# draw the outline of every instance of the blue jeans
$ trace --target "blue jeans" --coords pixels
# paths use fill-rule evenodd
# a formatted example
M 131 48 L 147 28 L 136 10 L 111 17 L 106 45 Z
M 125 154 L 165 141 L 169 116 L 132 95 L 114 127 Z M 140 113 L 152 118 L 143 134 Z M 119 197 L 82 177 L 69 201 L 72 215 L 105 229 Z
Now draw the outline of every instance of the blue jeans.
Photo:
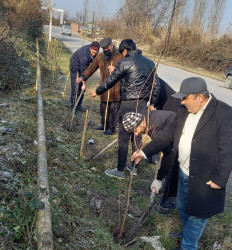
M 183 224 L 183 228 L 182 231 L 183 235 L 181 243 L 181 246 L 183 250 L 194 250 L 198 249 L 198 242 L 203 232 L 206 225 L 208 219 L 206 218 L 199 218 L 194 216 L 190 216 L 186 214 L 187 203 L 188 191 L 189 176 L 188 176 L 179 168 L 178 190 L 177 193 L 177 207 L 181 220 Z

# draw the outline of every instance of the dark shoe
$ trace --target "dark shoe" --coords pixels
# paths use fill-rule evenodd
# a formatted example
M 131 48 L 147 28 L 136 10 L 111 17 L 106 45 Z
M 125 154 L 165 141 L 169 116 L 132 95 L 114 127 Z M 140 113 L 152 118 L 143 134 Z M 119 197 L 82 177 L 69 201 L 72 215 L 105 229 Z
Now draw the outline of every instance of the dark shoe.
M 110 129 L 106 130 L 103 132 L 105 135 L 113 135 L 115 133 Z
M 96 130 L 104 130 L 104 126 L 103 125 L 101 125 L 93 128 Z
M 77 107 L 78 111 L 82 112 L 86 112 L 87 110 L 87 109 L 81 106 L 79 106 Z
M 78 116 L 79 115 L 79 111 L 76 109 L 74 113 L 75 116 Z
M 183 235 L 182 232 L 173 232 L 175 233 L 171 233 L 169 236 L 169 238 L 173 239 L 178 240 L 182 239 Z
M 162 214 L 162 215 L 166 215 L 170 213 L 171 212 L 171 208 L 167 207 L 163 207 L 162 205 L 158 205 L 156 209 L 156 211 Z
M 107 170 L 106 169 L 105 174 L 111 177 L 115 177 L 119 179 L 125 179 L 125 172 L 118 171 L 116 167 L 115 169 L 111 170 Z
M 172 249 L 175 250 L 183 250 L 183 249 L 180 245 L 179 247 Z
M 162 200 L 160 204 L 162 207 L 169 208 L 171 209 L 175 207 L 175 197 L 169 196 L 171 197 L 168 197 L 164 202 L 162 198 Z
M 134 175 L 132 176 L 137 176 L 138 172 L 138 168 L 134 167 L 133 169 L 133 166 L 129 165 L 128 167 L 127 165 L 127 170 L 129 170 L 131 175 L 132 174 Z

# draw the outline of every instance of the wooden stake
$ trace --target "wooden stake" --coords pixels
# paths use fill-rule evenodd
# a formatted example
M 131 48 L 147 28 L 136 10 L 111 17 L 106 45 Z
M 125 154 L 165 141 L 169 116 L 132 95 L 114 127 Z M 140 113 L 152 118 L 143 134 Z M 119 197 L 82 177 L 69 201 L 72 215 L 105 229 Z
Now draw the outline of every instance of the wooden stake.
M 110 90 L 108 90 L 107 94 L 108 92 L 107 101 L 105 113 L 104 127 L 104 132 L 106 129 L 106 123 L 107 119 L 108 107 L 109 100 Z M 110 65 L 111 67 L 113 62 L 111 60 L 111 65 Z
M 119 236 L 123 236 L 122 235 L 124 228 L 125 223 L 127 214 L 128 212 L 130 200 L 131 186 L 132 186 L 133 174 L 130 175 L 130 180 L 128 189 L 127 202 L 126 208 L 123 219 L 121 227 Z M 134 165 L 135 167 L 135 162 Z M 134 170 L 134 167 L 133 168 Z
M 75 113 L 76 108 L 79 102 L 81 97 L 83 94 L 84 90 L 82 90 L 79 97 L 74 106 L 72 113 L 72 117 L 70 127 L 70 132 L 71 130 L 73 121 Z
M 131 175 L 130 176 L 130 180 L 129 184 L 128 191 L 127 201 L 126 208 L 123 219 L 121 228 L 120 233 L 119 237 L 120 235 L 121 237 L 124 229 L 124 227 L 125 223 L 127 214 L 128 212 L 130 201 L 130 196 L 132 184 L 133 178 L 133 172 L 135 168 L 136 162 L 135 164 L 135 160 L 134 163 Z M 143 138 L 143 143 L 140 149 L 141 150 L 149 143 L 150 143 L 151 140 L 148 140 L 148 138 Z M 146 137 L 148 136 L 146 135 L 145 135 Z M 159 163 L 161 162 L 160 160 Z
M 109 100 L 110 90 L 108 90 L 107 94 L 108 92 L 107 101 L 105 113 L 104 127 L 104 132 L 106 129 L 106 123 L 107 119 L 108 107 Z
M 52 61 L 52 70 L 53 76 L 52 81 L 52 85 L 54 88 L 54 83 L 55 79 L 57 79 L 58 68 L 57 59 L 57 47 L 58 43 L 56 38 L 53 42 L 53 49 L 54 51 Z
M 91 103 L 89 114 L 89 115 L 88 119 L 89 117 L 88 121 L 88 123 L 91 117 L 94 106 L 94 104 L 95 98 L 92 98 Z
M 66 91 L 69 79 L 70 75 L 70 71 L 69 71 L 67 76 L 65 85 L 64 89 L 63 94 L 64 101 L 66 101 L 67 94 Z
M 156 194 L 152 191 L 151 190 L 151 194 L 149 202 L 146 210 L 140 218 L 136 224 L 135 227 L 130 230 L 127 234 L 129 237 L 129 239 L 127 240 L 133 239 L 137 234 L 139 230 L 140 225 L 141 225 L 150 213 L 153 206 L 155 202 L 155 198 Z M 156 178 L 159 168 L 160 168 L 163 154 L 162 151 L 160 157 L 158 164 L 157 170 L 156 171 L 155 178 Z
M 85 139 L 87 124 L 88 115 L 88 111 L 87 109 L 86 114 L 84 126 L 82 138 L 82 142 L 80 152 L 80 158 L 83 158 L 83 151 Z

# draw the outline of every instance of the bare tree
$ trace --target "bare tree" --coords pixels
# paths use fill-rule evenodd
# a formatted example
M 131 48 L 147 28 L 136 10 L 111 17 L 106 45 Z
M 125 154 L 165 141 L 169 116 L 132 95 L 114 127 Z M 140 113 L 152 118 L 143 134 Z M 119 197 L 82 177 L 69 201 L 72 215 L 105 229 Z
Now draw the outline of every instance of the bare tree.
M 66 24 L 70 24 L 71 16 L 70 18 L 70 13 L 69 12 L 65 10 L 64 13 L 63 17 Z
M 211 35 L 214 35 L 219 33 L 219 29 L 221 21 L 222 20 L 225 8 L 225 0 L 213 0 L 213 4 L 211 6 L 211 10 L 209 18 L 209 23 L 208 25 Z
M 77 24 L 78 23 L 83 23 L 83 13 L 81 12 L 77 12 L 76 10 L 76 15 L 75 16 Z
M 194 6 L 192 22 L 192 27 L 195 29 L 202 30 L 204 25 L 204 21 L 208 5 L 208 0 L 195 0 L 194 2 Z
M 182 24 L 184 23 L 185 15 L 185 10 L 187 2 L 187 0 L 178 0 L 176 4 L 176 7 L 174 19 L 174 24 Z
M 173 0 L 125 0 L 125 2 L 123 6 L 120 11 L 120 14 L 124 21 L 125 21 L 126 25 L 134 29 L 140 24 L 147 21 L 152 23 L 153 27 L 153 29 L 155 29 L 160 25 L 166 22 L 169 18 L 171 14 L 173 4 Z
M 161 1 L 155 0 L 157 1 L 153 1 L 153 5 L 152 14 L 153 29 L 156 29 L 158 26 L 166 24 L 169 21 L 172 11 L 174 0 L 165 0 Z

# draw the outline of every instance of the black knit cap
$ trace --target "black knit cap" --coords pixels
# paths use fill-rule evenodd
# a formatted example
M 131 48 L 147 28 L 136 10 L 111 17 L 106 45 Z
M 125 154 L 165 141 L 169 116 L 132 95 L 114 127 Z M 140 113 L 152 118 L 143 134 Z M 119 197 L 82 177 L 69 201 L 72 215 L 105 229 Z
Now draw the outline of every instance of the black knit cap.
M 139 113 L 131 112 L 126 113 L 123 117 L 123 121 L 122 122 L 124 127 L 127 132 L 134 132 L 134 129 L 138 127 L 142 122 L 144 119 L 144 115 L 143 115 Z
M 100 46 L 99 43 L 100 42 L 94 41 L 93 41 L 90 46 L 91 48 L 92 49 L 98 51 L 99 51 Z
M 109 37 L 105 38 L 100 41 L 100 47 L 104 48 L 103 49 L 107 47 L 112 43 L 112 39 Z

